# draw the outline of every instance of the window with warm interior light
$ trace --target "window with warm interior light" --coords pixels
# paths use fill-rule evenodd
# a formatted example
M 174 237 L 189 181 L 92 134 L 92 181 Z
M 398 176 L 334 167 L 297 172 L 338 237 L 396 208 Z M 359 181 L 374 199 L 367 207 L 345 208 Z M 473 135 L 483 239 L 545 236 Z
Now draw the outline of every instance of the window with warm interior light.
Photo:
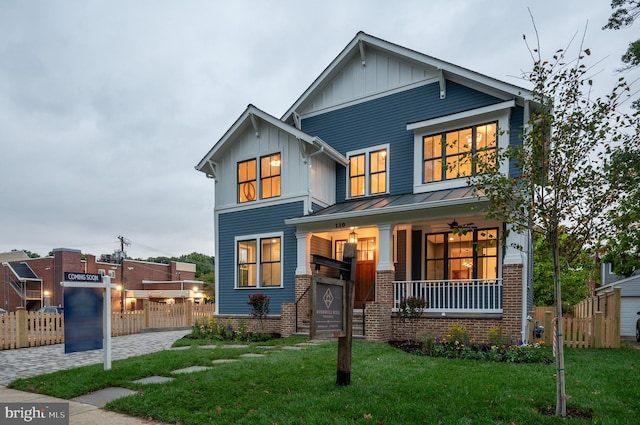
M 282 274 L 281 261 L 282 257 L 281 248 L 281 235 L 267 235 L 258 237 L 236 241 L 237 251 L 237 288 L 266 287 L 280 287 L 282 284 Z
M 469 229 L 461 232 L 434 233 L 426 235 L 426 280 L 457 280 L 480 279 L 495 279 L 498 275 L 498 246 L 497 241 L 498 229 Z
M 249 160 L 238 163 L 238 199 L 240 203 L 242 203 L 256 200 L 257 191 L 256 184 L 257 175 L 256 170 L 256 160 L 254 159 Z
M 281 155 L 279 154 L 268 155 L 261 158 L 261 192 L 261 198 L 265 199 L 280 196 L 281 184 Z
M 260 157 L 259 161 L 256 159 L 251 159 L 244 161 L 238 163 L 237 168 L 238 194 L 238 202 L 242 203 L 281 196 L 281 154 L 277 153 Z
M 471 127 L 444 132 L 423 137 L 423 183 L 428 183 L 465 177 L 484 171 L 482 164 L 495 159 L 497 136 L 497 121 Z
M 386 193 L 388 185 L 388 146 L 380 147 L 380 146 L 365 150 L 348 153 L 349 161 L 348 186 L 348 194 L 351 198 L 356 197 Z

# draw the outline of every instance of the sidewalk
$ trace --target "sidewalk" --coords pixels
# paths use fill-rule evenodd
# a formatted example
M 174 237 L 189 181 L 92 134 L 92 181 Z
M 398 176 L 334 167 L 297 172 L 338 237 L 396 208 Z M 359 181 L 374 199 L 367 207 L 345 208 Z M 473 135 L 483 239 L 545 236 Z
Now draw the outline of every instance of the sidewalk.
M 18 391 L 6 388 L 7 384 L 15 379 L 34 376 L 55 371 L 103 362 L 103 350 L 95 350 L 77 353 L 64 354 L 64 344 L 26 348 L 21 349 L 0 351 L 0 402 L 18 402 L 49 403 L 56 402 L 69 403 L 70 425 L 94 425 L 102 424 L 125 425 L 134 425 L 149 424 L 149 421 L 103 410 L 93 405 L 67 400 L 58 399 L 43 395 Z M 112 361 L 164 350 L 170 348 L 173 342 L 189 333 L 189 329 L 176 331 L 145 333 L 112 338 Z

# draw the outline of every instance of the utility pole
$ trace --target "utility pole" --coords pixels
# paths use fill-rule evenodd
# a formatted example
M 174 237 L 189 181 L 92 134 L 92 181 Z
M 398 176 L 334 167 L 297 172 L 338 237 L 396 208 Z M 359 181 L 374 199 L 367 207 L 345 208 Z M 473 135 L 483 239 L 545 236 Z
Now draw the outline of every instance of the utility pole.
M 120 243 L 120 261 L 121 287 L 122 287 L 121 294 L 121 313 L 123 313 L 125 308 L 125 296 L 126 290 L 124 274 L 124 263 L 125 253 L 124 249 L 125 245 L 130 247 L 130 241 L 123 236 L 118 236 Z

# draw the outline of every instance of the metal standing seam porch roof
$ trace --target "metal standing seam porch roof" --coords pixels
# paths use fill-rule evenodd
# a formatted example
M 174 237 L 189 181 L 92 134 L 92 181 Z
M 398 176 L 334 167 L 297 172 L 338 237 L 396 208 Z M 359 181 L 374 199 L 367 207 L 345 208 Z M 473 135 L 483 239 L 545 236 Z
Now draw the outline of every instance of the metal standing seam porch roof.
M 486 201 L 485 197 L 474 194 L 474 189 L 469 187 L 463 187 L 432 192 L 370 197 L 359 199 L 353 199 L 338 203 L 314 212 L 308 215 L 285 220 L 286 224 L 293 225 L 317 222 L 338 218 L 352 218 L 364 216 L 398 213 L 441 207 L 461 205 Z

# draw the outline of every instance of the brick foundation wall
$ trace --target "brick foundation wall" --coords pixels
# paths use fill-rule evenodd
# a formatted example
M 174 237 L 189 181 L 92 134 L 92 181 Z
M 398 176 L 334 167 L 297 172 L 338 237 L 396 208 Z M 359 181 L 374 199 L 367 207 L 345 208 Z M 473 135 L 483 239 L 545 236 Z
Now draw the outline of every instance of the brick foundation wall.
M 281 310 L 280 331 L 281 337 L 286 337 L 291 335 L 295 333 L 296 331 L 295 321 L 296 319 L 295 303 L 281 303 Z

